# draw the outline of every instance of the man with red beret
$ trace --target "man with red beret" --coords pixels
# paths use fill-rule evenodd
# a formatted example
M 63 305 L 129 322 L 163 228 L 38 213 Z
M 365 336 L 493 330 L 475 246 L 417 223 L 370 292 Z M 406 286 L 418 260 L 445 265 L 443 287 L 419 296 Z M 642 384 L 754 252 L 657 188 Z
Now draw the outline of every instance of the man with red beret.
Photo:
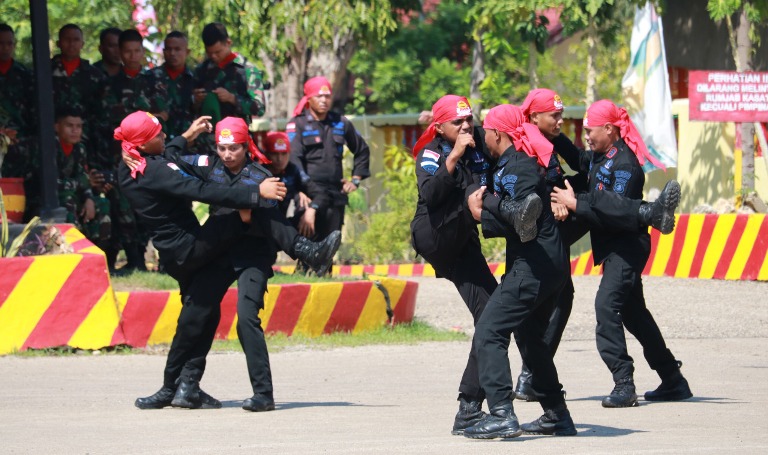
M 322 239 L 335 230 L 340 230 L 344 221 L 345 207 L 348 201 L 348 194 L 357 190 L 362 180 L 370 176 L 369 165 L 369 147 L 347 118 L 330 110 L 332 102 L 330 81 L 321 76 L 310 78 L 304 85 L 304 95 L 293 111 L 294 116 L 285 127 L 291 142 L 291 160 L 308 178 L 306 182 L 311 200 L 299 223 L 299 232 L 312 239 Z M 342 162 L 345 144 L 353 154 L 353 166 L 351 179 L 344 178 Z
M 603 275 L 595 303 L 597 323 L 596 338 L 598 351 L 613 375 L 615 386 L 611 394 L 602 401 L 602 406 L 610 408 L 638 406 L 633 374 L 634 370 L 633 360 L 627 350 L 624 327 L 635 336 L 643 347 L 644 356 L 652 369 L 656 370 L 662 381 L 658 388 L 645 394 L 646 401 L 675 401 L 690 398 L 692 394 L 687 381 L 680 372 L 681 364 L 667 347 L 659 328 L 647 307 L 643 295 L 641 275 L 650 254 L 650 237 L 647 231 L 617 231 L 601 227 L 595 217 L 589 200 L 599 193 L 612 192 L 622 197 L 634 200 L 641 200 L 645 177 L 641 166 L 647 159 L 659 166 L 648 150 L 625 109 L 619 108 L 609 100 L 599 100 L 589 107 L 584 118 L 584 125 L 591 151 L 583 154 L 580 170 L 588 173 L 589 193 L 576 196 L 570 188 L 565 190 L 555 189 L 551 200 L 565 205 L 569 210 L 589 222 L 595 264 L 603 264 Z M 658 200 L 666 212 L 678 204 L 680 192 L 677 182 L 669 181 Z

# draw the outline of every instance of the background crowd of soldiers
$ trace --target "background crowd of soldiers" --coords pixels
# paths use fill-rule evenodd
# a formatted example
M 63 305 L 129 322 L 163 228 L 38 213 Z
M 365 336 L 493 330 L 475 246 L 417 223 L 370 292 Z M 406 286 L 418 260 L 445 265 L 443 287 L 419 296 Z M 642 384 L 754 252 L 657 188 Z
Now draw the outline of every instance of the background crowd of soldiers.
M 210 115 L 214 123 L 227 116 L 241 117 L 250 125 L 252 116 L 262 116 L 265 110 L 262 73 L 242 56 L 232 51 L 232 43 L 224 26 L 218 22 L 204 26 L 202 37 L 205 48 L 205 58 L 195 69 L 186 65 L 190 53 L 187 37 L 177 30 L 166 34 L 163 51 L 164 64 L 150 68 L 145 67 L 146 58 L 142 35 L 135 29 L 108 28 L 100 32 L 98 49 L 103 59 L 92 64 L 81 56 L 87 35 L 77 24 L 66 24 L 59 30 L 56 42 L 59 52 L 51 59 L 57 159 L 59 172 L 58 184 L 59 204 L 67 209 L 67 222 L 73 223 L 95 244 L 105 251 L 110 270 L 114 271 L 118 251 L 124 250 L 127 263 L 121 270 L 146 269 L 144 258 L 148 238 L 136 221 L 135 214 L 114 183 L 115 170 L 121 157 L 120 143 L 113 139 L 113 131 L 129 113 L 139 110 L 151 112 L 160 119 L 169 140 L 185 131 L 197 115 Z M 40 213 L 40 161 L 41 154 L 36 138 L 38 127 L 35 109 L 34 72 L 14 59 L 15 31 L 6 24 L 0 24 L 0 131 L 13 139 L 3 163 L 0 176 L 24 178 L 26 195 L 25 221 Z M 215 150 L 213 136 L 202 135 L 190 148 L 192 153 L 210 154 Z

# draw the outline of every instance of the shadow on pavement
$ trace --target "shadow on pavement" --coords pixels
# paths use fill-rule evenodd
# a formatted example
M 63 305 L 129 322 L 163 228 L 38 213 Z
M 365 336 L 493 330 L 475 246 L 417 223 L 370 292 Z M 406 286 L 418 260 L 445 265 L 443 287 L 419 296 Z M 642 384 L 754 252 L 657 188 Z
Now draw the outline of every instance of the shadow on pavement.
M 279 403 L 275 406 L 278 410 L 315 407 L 382 407 L 380 406 L 373 406 L 361 404 L 352 403 L 348 402 L 289 402 L 287 403 Z
M 675 403 L 696 403 L 700 402 L 704 403 L 723 404 L 739 404 L 746 403 L 743 401 L 739 401 L 723 397 L 703 397 L 695 396 L 686 400 L 666 402 L 662 401 L 646 401 L 642 399 L 642 395 L 639 394 L 638 406 L 655 405 L 661 405 Z M 583 401 L 592 401 L 601 402 L 606 395 L 601 395 L 599 396 L 595 396 L 576 398 L 568 398 L 567 402 L 574 401 L 572 402 Z

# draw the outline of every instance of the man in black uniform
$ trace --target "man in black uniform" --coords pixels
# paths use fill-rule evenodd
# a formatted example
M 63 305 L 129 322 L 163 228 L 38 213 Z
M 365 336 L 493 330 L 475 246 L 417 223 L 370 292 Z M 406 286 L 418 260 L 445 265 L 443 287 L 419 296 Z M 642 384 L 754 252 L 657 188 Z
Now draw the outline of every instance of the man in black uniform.
M 314 240 L 324 238 L 333 231 L 340 230 L 343 224 L 345 207 L 348 201 L 348 194 L 356 191 L 362 180 L 370 176 L 369 165 L 370 152 L 367 144 L 347 118 L 330 110 L 331 104 L 331 96 L 330 83 L 323 77 L 313 77 L 304 84 L 305 95 L 294 110 L 294 116 L 286 126 L 286 131 L 291 141 L 291 159 L 308 177 L 308 195 L 312 200 L 299 223 L 299 231 L 304 235 Z M 351 179 L 347 180 L 343 175 L 342 159 L 345 144 L 353 154 L 354 162 Z
M 489 405 L 489 414 L 464 432 L 465 437 L 481 439 L 517 437 L 524 431 L 531 434 L 576 435 L 576 429 L 567 409 L 551 351 L 543 339 L 543 328 L 569 271 L 568 260 L 551 209 L 543 208 L 537 216 L 537 227 L 531 240 L 530 235 L 519 236 L 510 226 L 507 230 L 507 273 L 491 296 L 476 326 L 474 344 L 477 354 L 481 385 Z M 502 105 L 490 110 L 484 119 L 485 142 L 492 155 L 498 159 L 493 175 L 493 193 L 484 198 L 481 218 L 497 223 L 500 218 L 498 198 L 522 202 L 548 197 L 542 170 L 552 152 L 552 146 L 533 125 L 523 128 L 524 116 L 518 106 Z M 522 357 L 533 373 L 533 385 L 544 412 L 540 418 L 521 427 L 511 405 L 514 395 L 509 362 L 508 349 L 513 331 Z
M 580 169 L 589 173 L 589 193 L 575 197 L 572 190 L 554 190 L 552 201 L 564 204 L 570 210 L 589 222 L 595 264 L 603 264 L 603 276 L 596 298 L 595 306 L 597 322 L 596 337 L 598 351 L 613 375 L 615 386 L 611 394 L 602 401 L 602 405 L 609 408 L 637 406 L 637 398 L 633 375 L 634 369 L 633 360 L 627 351 L 624 327 L 637 338 L 643 347 L 644 356 L 652 369 L 656 370 L 662 381 L 658 389 L 645 393 L 645 399 L 651 401 L 674 401 L 690 398 L 692 394 L 687 381 L 680 372 L 680 364 L 667 347 L 658 326 L 646 306 L 643 295 L 641 275 L 650 253 L 650 237 L 647 231 L 618 231 L 602 228 L 594 213 L 595 207 L 591 203 L 599 193 L 610 192 L 634 200 L 641 200 L 645 177 L 641 166 L 645 159 L 654 161 L 625 111 L 606 99 L 591 104 L 584 118 L 584 124 L 591 152 L 584 153 Z M 657 202 L 667 210 L 678 205 L 680 194 L 679 183 L 671 181 L 666 186 Z
M 254 396 L 244 401 L 243 408 L 252 411 L 269 411 L 274 409 L 273 387 L 267 347 L 258 312 L 263 308 L 268 279 L 274 275 L 272 269 L 278 250 L 283 250 L 294 258 L 300 257 L 307 259 L 306 253 L 314 248 L 314 243 L 301 236 L 277 208 L 277 200 L 263 200 L 260 209 L 254 209 L 253 225 L 247 234 L 230 250 L 230 257 L 238 283 L 237 333 L 245 355 Z M 243 120 L 237 117 L 226 117 L 216 124 L 217 155 L 176 155 L 176 150 L 166 149 L 164 156 L 178 165 L 182 170 L 204 181 L 231 186 L 257 186 L 271 176 L 269 171 L 250 157 L 263 162 L 266 158 L 259 153 Z M 331 263 L 332 258 L 340 243 L 340 232 L 336 231 L 319 245 L 323 252 L 322 268 L 316 270 L 319 275 L 323 275 Z M 232 212 L 230 208 L 211 206 L 211 213 L 216 216 Z M 307 260 L 314 265 L 317 260 Z
M 411 226 L 413 248 L 434 268 L 436 276 L 452 282 L 477 323 L 490 296 L 498 284 L 483 255 L 475 220 L 469 210 L 469 201 L 482 202 L 479 198 L 487 184 L 492 160 L 486 149 L 482 127 L 474 127 L 471 107 L 466 97 L 448 94 L 440 98 L 432 107 L 433 120 L 414 146 L 418 192 L 417 206 Z M 455 417 L 452 434 L 459 435 L 483 418 L 482 405 L 485 396 L 479 382 L 476 349 L 473 344 L 459 386 L 459 410 Z
M 118 166 L 119 182 L 129 200 L 151 232 L 153 243 L 160 253 L 160 261 L 167 273 L 179 282 L 183 305 L 166 364 L 163 387 L 151 396 L 137 399 L 135 405 L 142 409 L 154 409 L 172 405 L 185 408 L 220 407 L 221 403 L 200 390 L 199 383 L 205 368 L 206 356 L 213 340 L 220 316 L 220 301 L 235 277 L 228 253 L 230 249 L 246 232 L 246 226 L 237 212 L 212 217 L 201 227 L 187 201 L 194 200 L 241 208 L 258 207 L 262 199 L 279 200 L 285 195 L 285 186 L 275 178 L 266 179 L 261 184 L 248 187 L 231 187 L 203 182 L 181 171 L 177 165 L 159 156 L 165 149 L 162 128 L 157 118 L 146 112 L 138 111 L 125 118 L 115 133 L 115 139 L 121 140 L 124 152 L 140 162 L 133 171 L 123 162 Z M 189 130 L 169 143 L 167 147 L 177 149 L 176 154 L 181 154 L 183 148 L 203 130 L 211 130 L 207 118 L 201 118 L 194 121 Z
M 582 150 L 578 148 L 561 132 L 563 104 L 558 94 L 549 89 L 541 88 L 530 91 L 521 107 L 527 121 L 537 126 L 542 134 L 554 144 L 554 151 L 545 170 L 545 177 L 549 194 L 555 188 L 566 189 L 566 182 L 573 186 L 576 192 L 587 192 L 587 174 L 582 172 L 574 176 L 565 176 L 558 157 L 563 158 L 572 169 L 579 169 Z M 670 210 L 663 207 L 658 201 L 649 204 L 641 200 L 628 199 L 611 192 L 598 192 L 591 195 L 590 206 L 606 229 L 639 233 L 647 230 L 649 225 L 666 234 L 672 232 L 674 225 L 674 207 Z M 573 283 L 569 274 L 565 286 L 554 308 L 545 332 L 545 341 L 555 354 L 573 307 L 574 291 Z M 569 216 L 568 210 L 564 205 L 552 203 L 552 209 L 563 241 L 570 258 L 570 247 L 589 231 L 589 224 L 574 214 Z M 515 391 L 516 398 L 528 401 L 535 401 L 535 395 L 530 384 L 531 372 L 523 363 Z

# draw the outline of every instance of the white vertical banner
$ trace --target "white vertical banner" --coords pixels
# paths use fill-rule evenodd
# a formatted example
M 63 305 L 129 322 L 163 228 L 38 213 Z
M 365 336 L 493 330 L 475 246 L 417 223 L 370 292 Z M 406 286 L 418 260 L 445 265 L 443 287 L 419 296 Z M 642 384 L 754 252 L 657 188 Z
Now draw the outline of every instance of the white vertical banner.
M 663 38 L 662 21 L 649 2 L 644 7 L 636 9 L 630 44 L 631 52 L 630 65 L 622 80 L 622 88 L 626 109 L 642 136 L 651 154 L 667 167 L 674 167 L 677 163 L 677 148 L 671 104 L 672 104 Z M 656 168 L 649 161 L 644 166 L 646 171 Z

